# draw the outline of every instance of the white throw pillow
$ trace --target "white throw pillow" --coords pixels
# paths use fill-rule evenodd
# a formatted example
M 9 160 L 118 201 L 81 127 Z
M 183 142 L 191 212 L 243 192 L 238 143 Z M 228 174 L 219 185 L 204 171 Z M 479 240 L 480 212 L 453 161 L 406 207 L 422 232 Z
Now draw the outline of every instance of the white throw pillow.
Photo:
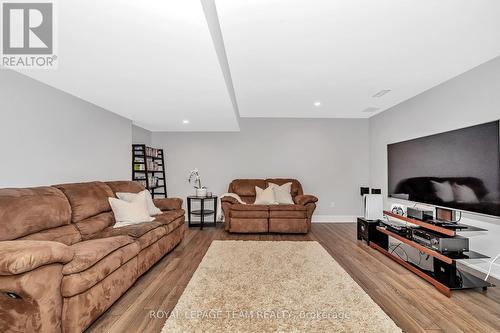
M 469 187 L 465 185 L 461 185 L 454 183 L 452 187 L 456 201 L 462 203 L 479 203 L 479 198 L 478 200 L 477 196 L 473 190 Z
M 273 205 L 277 204 L 275 197 L 274 192 L 272 187 L 269 187 L 264 190 L 256 186 L 255 185 L 256 197 L 254 204 L 263 205 Z
M 113 198 L 108 198 L 111 207 L 116 221 L 115 227 L 119 227 L 127 225 L 145 222 L 149 222 L 155 220 L 149 214 L 147 207 L 145 197 L 145 195 L 142 191 L 135 199 L 130 202 L 124 200 Z
M 449 202 L 454 201 L 454 195 L 452 187 L 449 181 L 448 181 L 441 183 L 435 181 L 431 181 L 432 184 L 435 191 L 436 196 L 444 202 Z
M 294 204 L 291 194 L 291 188 L 292 184 L 293 183 L 289 182 L 282 185 L 281 186 L 273 183 L 269 183 L 269 187 L 273 188 L 274 193 L 276 202 L 279 204 Z
M 148 211 L 150 216 L 154 216 L 157 215 L 162 214 L 162 211 L 154 205 L 154 203 L 151 194 L 148 190 L 145 190 L 138 193 L 132 193 L 120 192 L 116 193 L 116 196 L 120 199 L 125 201 L 130 202 L 134 201 L 138 196 L 144 194 Z

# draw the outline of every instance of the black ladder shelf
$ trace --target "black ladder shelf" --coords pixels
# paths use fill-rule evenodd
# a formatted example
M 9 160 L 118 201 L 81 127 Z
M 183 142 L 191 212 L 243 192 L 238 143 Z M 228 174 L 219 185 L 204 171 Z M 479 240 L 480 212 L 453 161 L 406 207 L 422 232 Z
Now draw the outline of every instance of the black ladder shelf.
M 163 149 L 149 147 L 143 144 L 132 144 L 132 180 L 139 182 L 147 189 L 150 191 L 153 198 L 167 198 L 167 189 L 166 182 L 164 153 Z

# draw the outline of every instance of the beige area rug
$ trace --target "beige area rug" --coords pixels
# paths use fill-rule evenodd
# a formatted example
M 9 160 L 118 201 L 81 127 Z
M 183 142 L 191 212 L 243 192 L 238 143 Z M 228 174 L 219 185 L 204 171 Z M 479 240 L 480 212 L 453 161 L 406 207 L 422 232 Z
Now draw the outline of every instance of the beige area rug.
M 165 324 L 162 333 L 173 332 L 355 332 L 401 332 L 401 330 L 343 269 L 317 241 L 214 241 L 207 252 Z

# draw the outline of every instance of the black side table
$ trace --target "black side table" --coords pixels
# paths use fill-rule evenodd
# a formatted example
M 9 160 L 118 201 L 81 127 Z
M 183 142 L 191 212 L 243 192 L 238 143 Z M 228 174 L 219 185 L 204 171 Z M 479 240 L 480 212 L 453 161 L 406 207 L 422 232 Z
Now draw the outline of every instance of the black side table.
M 207 197 L 187 196 L 188 218 L 188 227 L 198 227 L 202 230 L 205 224 L 205 216 L 213 214 L 213 223 L 207 225 L 216 227 L 217 217 L 217 196 Z M 200 201 L 200 209 L 192 210 L 192 201 Z M 192 215 L 200 217 L 200 223 L 191 223 L 191 217 Z M 205 209 L 205 201 L 212 201 L 212 205 L 213 209 Z

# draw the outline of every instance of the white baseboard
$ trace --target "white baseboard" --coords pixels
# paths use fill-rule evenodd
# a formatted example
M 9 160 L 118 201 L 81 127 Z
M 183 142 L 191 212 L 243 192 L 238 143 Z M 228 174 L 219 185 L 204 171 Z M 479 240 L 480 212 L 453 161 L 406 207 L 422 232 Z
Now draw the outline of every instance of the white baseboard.
M 352 223 L 357 221 L 357 216 L 352 216 L 332 215 L 313 215 L 312 219 L 312 223 Z
M 312 218 L 312 223 L 355 223 L 357 220 L 357 216 L 353 216 L 333 215 L 316 215 L 314 214 Z M 222 216 L 217 220 L 223 222 L 223 216 Z M 186 213 L 186 222 L 187 220 L 187 211 Z

